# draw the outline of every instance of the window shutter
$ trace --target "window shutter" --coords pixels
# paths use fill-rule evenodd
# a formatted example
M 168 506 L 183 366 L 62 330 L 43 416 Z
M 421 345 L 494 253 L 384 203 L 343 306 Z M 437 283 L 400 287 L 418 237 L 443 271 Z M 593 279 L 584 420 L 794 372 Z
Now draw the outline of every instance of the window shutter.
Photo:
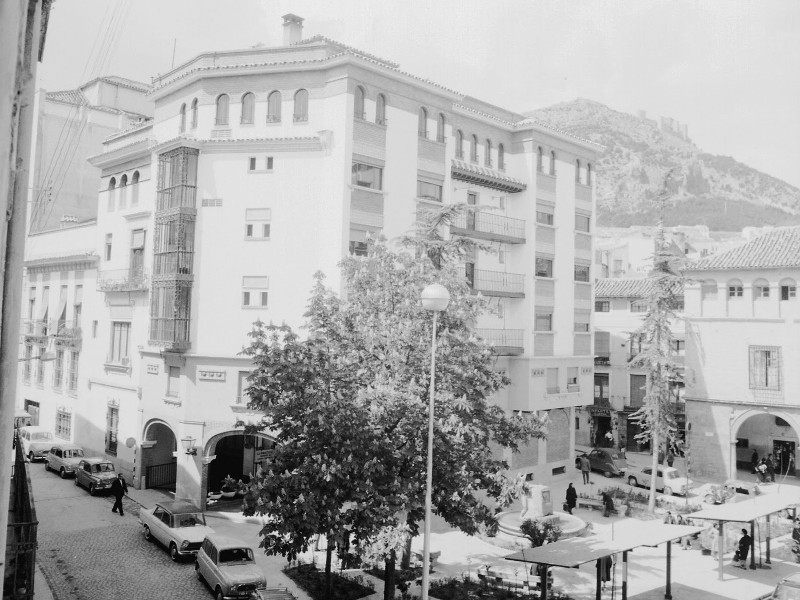
M 749 348 L 749 387 L 752 389 L 756 387 L 756 381 L 757 359 L 757 351 L 753 348 Z

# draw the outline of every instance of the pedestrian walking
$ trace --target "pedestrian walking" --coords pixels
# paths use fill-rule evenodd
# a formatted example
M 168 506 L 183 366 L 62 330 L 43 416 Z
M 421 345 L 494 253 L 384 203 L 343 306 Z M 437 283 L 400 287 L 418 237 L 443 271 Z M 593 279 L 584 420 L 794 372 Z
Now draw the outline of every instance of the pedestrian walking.
M 756 474 L 756 469 L 759 463 L 759 459 L 758 455 L 757 450 L 754 449 L 752 454 L 751 457 L 751 472 L 752 474 Z
M 583 484 L 589 483 L 590 477 L 590 469 L 591 467 L 589 459 L 585 452 L 583 453 L 579 459 L 580 471 L 581 469 L 583 480 Z
M 118 510 L 120 516 L 124 516 L 122 501 L 123 496 L 128 493 L 128 488 L 122 473 L 119 473 L 117 478 L 112 482 L 111 491 L 116 500 L 112 508 L 112 512 L 117 512 Z
M 577 503 L 577 492 L 572 483 L 570 482 L 566 491 L 566 504 L 568 509 L 568 513 L 571 514 Z
M 675 457 L 672 451 L 668 450 L 666 457 L 667 466 L 672 468 L 674 461 Z
M 603 517 L 609 517 L 611 513 L 615 510 L 614 507 L 613 499 L 610 494 L 604 491 L 605 492 L 601 492 L 601 496 L 604 509 Z
M 738 549 L 736 553 L 735 559 L 737 559 L 741 562 L 738 566 L 746 570 L 746 562 L 752 541 L 752 539 L 746 529 L 742 528 L 742 532 L 743 534 L 738 543 Z
M 599 559 L 600 567 L 600 575 L 602 590 L 605 590 L 606 583 L 612 579 L 612 570 L 615 561 L 613 555 L 608 556 L 604 556 Z

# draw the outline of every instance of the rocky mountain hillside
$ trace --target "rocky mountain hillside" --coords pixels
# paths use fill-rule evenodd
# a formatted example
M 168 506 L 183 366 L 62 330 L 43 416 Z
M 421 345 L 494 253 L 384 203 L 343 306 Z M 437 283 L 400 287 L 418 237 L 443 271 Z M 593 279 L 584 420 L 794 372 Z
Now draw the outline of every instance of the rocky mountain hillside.
M 712 230 L 737 231 L 747 226 L 800 224 L 800 189 L 776 178 L 753 169 L 729 157 L 707 154 L 697 147 L 679 127 L 666 131 L 654 120 L 616 111 L 600 103 L 583 98 L 527 113 L 534 119 L 606 146 L 596 166 L 597 180 L 598 224 L 608 226 L 654 225 L 656 216 L 656 205 L 651 201 L 663 175 L 670 167 L 677 167 L 672 199 L 665 213 L 665 225 L 707 225 Z

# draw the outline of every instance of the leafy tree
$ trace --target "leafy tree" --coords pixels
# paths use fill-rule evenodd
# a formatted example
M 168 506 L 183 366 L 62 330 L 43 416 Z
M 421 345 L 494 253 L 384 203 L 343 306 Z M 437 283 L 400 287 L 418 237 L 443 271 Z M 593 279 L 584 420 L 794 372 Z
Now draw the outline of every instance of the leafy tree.
M 630 418 L 639 422 L 641 430 L 635 437 L 642 441 L 650 441 L 653 452 L 652 465 L 653 473 L 657 472 L 662 445 L 668 449 L 677 429 L 672 404 L 675 383 L 682 380 L 682 367 L 676 359 L 675 342 L 671 326 L 676 317 L 677 296 L 683 294 L 683 279 L 678 270 L 679 265 L 675 255 L 669 252 L 665 237 L 663 218 L 659 217 L 655 240 L 655 248 L 652 271 L 649 276 L 652 286 L 647 298 L 648 309 L 641 325 L 633 334 L 642 340 L 642 351 L 630 361 L 629 366 L 643 368 L 647 371 L 644 401 L 642 407 L 632 414 Z M 661 191 L 658 197 L 659 206 L 663 207 L 669 196 L 669 183 L 672 173 L 671 169 L 664 177 Z M 656 476 L 651 479 L 648 509 L 652 513 L 655 508 L 656 486 Z
M 306 312 L 308 336 L 302 340 L 288 327 L 256 323 L 244 354 L 253 358 L 255 369 L 248 381 L 249 406 L 266 414 L 259 428 L 274 431 L 278 442 L 271 468 L 255 476 L 247 497 L 247 512 L 268 515 L 260 543 L 267 553 L 295 558 L 317 534 L 360 544 L 397 539 L 390 530 L 417 532 L 424 516 L 431 319 L 419 302 L 420 291 L 431 282 L 442 283 L 451 293 L 450 307 L 440 316 L 437 334 L 433 512 L 468 534 L 497 530 L 494 503 L 507 504 L 516 496 L 515 484 L 504 476 L 507 465 L 495 451 L 504 447 L 516 451 L 519 445 L 544 435 L 543 422 L 535 417 L 508 415 L 490 400 L 509 380 L 494 368 L 495 357 L 490 346 L 469 329 L 487 304 L 467 287 L 461 262 L 469 248 L 463 240 L 448 240 L 437 234 L 458 211 L 450 206 L 435 214 L 424 230 L 403 239 L 401 249 L 393 250 L 383 238 L 370 243 L 367 257 L 349 257 L 342 260 L 343 298 L 326 288 L 319 274 Z M 385 543 L 386 597 L 391 597 L 395 560 L 399 547 Z
M 537 519 L 525 519 L 520 526 L 520 530 L 531 542 L 531 547 L 538 547 L 548 543 L 552 543 L 558 541 L 562 532 L 561 528 L 551 520 L 547 519 L 543 520 Z

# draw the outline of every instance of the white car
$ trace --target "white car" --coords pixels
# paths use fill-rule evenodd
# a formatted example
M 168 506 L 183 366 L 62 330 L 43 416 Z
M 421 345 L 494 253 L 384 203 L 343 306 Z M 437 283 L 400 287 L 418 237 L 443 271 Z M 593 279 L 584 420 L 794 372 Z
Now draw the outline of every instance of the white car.
M 21 427 L 18 431 L 18 439 L 22 446 L 23 455 L 31 462 L 37 459 L 44 459 L 53 445 L 54 438 L 53 433 L 45 428 L 38 426 Z
M 663 494 L 668 495 L 675 493 L 685 495 L 688 491 L 693 482 L 689 479 L 680 475 L 678 470 L 672 467 L 664 467 L 659 465 L 657 473 L 656 486 L 656 490 L 661 490 Z M 630 473 L 627 479 L 629 485 L 634 486 L 650 487 L 652 478 L 652 467 L 644 467 L 634 472 Z
M 195 567 L 198 577 L 205 580 L 215 595 L 215 600 L 238 598 L 257 600 L 264 598 L 266 593 L 266 579 L 264 574 L 256 564 L 253 549 L 235 539 L 214 534 L 206 537 L 198 553 Z
M 140 510 L 139 520 L 142 525 L 145 538 L 149 541 L 156 540 L 169 549 L 170 556 L 173 561 L 178 561 L 180 557 L 192 556 L 196 555 L 205 537 L 213 532 L 213 529 L 207 526 L 203 513 L 197 506 L 185 501 L 167 501 L 156 504 L 153 508 Z

